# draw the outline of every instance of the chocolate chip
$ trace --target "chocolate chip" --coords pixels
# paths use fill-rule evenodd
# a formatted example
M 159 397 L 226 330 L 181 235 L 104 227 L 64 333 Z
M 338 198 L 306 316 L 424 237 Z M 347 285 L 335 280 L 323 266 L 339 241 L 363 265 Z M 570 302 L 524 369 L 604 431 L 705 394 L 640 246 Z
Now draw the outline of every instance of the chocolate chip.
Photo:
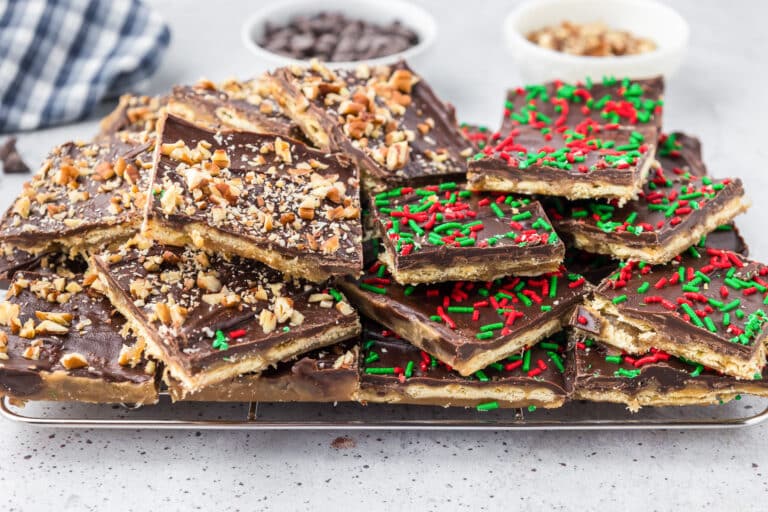
M 294 58 L 301 59 L 317 58 L 329 62 L 365 60 L 386 56 L 403 51 L 419 42 L 418 34 L 398 21 L 382 25 L 358 19 L 348 18 L 340 12 L 323 12 L 310 16 L 302 15 L 294 17 L 285 24 L 265 23 L 263 36 L 257 43 L 269 51 Z
M 3 165 L 3 171 L 8 174 L 23 173 L 28 173 L 30 169 L 21 157 L 16 148 L 16 137 L 9 137 L 6 141 L 0 148 L 0 161 Z

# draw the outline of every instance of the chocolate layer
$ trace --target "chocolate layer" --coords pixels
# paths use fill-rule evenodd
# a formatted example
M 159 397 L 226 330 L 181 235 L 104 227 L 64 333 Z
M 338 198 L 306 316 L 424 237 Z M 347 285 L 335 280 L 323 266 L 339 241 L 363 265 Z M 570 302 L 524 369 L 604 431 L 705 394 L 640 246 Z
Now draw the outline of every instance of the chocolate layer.
M 296 141 L 272 135 L 241 132 L 211 132 L 169 115 L 164 123 L 152 187 L 153 197 L 148 216 L 149 227 L 153 237 L 165 243 L 178 244 L 193 243 L 198 246 L 262 261 L 282 271 L 320 282 L 332 275 L 357 274 L 362 264 L 360 210 L 356 167 L 345 154 L 328 154 L 311 149 Z
M 418 188 L 402 187 L 379 193 L 374 198 L 374 210 L 377 226 L 387 254 L 386 260 L 397 282 L 408 284 L 428 282 L 439 275 L 439 281 L 460 279 L 475 280 L 491 280 L 501 276 L 514 274 L 535 275 L 557 269 L 563 261 L 564 245 L 553 229 L 540 204 L 527 198 L 469 191 L 454 183 L 448 182 L 443 184 Z
M 145 337 L 151 354 L 164 362 L 171 376 L 181 381 L 188 391 L 194 391 L 246 372 L 258 372 L 277 362 L 316 348 L 332 344 L 359 333 L 358 317 L 341 294 L 321 285 L 314 285 L 302 280 L 292 280 L 256 261 L 235 258 L 229 259 L 189 248 L 165 247 L 139 242 L 143 247 L 130 246 L 94 257 L 94 265 L 105 284 L 111 300 L 131 322 L 140 336 Z
M 7 395 L 23 399 L 146 402 L 154 402 L 156 398 L 154 364 L 143 359 L 141 343 L 125 332 L 125 319 L 116 312 L 107 299 L 87 286 L 82 274 L 63 277 L 52 274 L 44 275 L 31 272 L 19 272 L 14 275 L 7 301 L 0 305 L 0 390 Z
M 458 127 L 453 107 L 441 101 L 430 87 L 402 61 L 394 66 L 360 67 L 356 70 L 330 70 L 315 62 L 308 68 L 291 67 L 278 69 L 272 76 L 276 95 L 288 114 L 317 146 L 326 151 L 342 151 L 351 155 L 362 170 L 365 186 L 375 190 L 399 184 L 417 185 L 442 179 L 451 180 L 461 178 L 466 171 L 465 159 L 471 153 L 470 144 L 464 137 Z

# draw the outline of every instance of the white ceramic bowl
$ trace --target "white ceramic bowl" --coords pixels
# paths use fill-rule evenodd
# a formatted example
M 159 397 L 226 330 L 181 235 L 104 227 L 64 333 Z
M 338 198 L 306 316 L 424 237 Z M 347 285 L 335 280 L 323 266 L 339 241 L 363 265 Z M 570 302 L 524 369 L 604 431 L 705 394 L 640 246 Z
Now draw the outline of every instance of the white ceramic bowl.
M 363 20 L 380 24 L 385 24 L 397 20 L 417 33 L 420 43 L 404 51 L 380 58 L 366 60 L 370 65 L 391 64 L 403 58 L 418 67 L 418 62 L 433 44 L 437 35 L 437 27 L 433 16 L 427 11 L 416 4 L 401 0 L 325 0 L 321 2 L 310 0 L 287 0 L 273 3 L 252 14 L 244 23 L 241 34 L 243 44 L 258 58 L 263 67 L 273 67 L 294 64 L 306 64 L 307 61 L 295 59 L 272 52 L 258 45 L 257 41 L 261 39 L 267 21 L 273 24 L 284 24 L 297 15 L 312 15 L 322 11 L 331 12 L 339 12 L 350 18 Z M 342 68 L 355 68 L 361 61 L 330 62 L 333 67 Z
M 658 75 L 670 76 L 678 69 L 687 48 L 689 33 L 689 25 L 674 9 L 653 0 L 538 0 L 524 3 L 511 12 L 504 21 L 503 28 L 504 39 L 514 59 L 523 80 L 530 83 L 561 79 L 569 81 L 581 80 L 588 76 L 597 79 L 609 75 L 620 77 L 643 78 Z M 572 55 L 543 48 L 527 40 L 526 35 L 532 31 L 547 26 L 559 25 L 563 20 L 581 23 L 602 21 L 610 27 L 629 31 L 635 35 L 649 38 L 656 43 L 658 49 L 644 54 L 625 56 L 593 57 Z

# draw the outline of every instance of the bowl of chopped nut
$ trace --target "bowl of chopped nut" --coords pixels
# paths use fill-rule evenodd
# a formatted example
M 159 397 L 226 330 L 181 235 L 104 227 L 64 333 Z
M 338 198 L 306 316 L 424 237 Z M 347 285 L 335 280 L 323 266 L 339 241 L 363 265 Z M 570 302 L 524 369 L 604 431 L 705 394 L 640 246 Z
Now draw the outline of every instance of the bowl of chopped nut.
M 688 44 L 689 27 L 686 21 L 673 9 L 654 0 L 538 0 L 522 4 L 507 16 L 503 25 L 504 38 L 524 80 L 531 82 L 539 82 L 557 79 L 575 81 L 588 77 L 617 76 L 639 78 L 661 75 L 668 77 L 674 73 L 680 65 Z
M 283 2 L 276 2 L 255 12 L 243 25 L 242 38 L 244 45 L 261 60 L 265 67 L 295 64 L 305 65 L 310 60 L 315 58 L 336 68 L 352 68 L 363 62 L 373 65 L 390 64 L 402 59 L 412 61 L 417 60 L 432 46 L 438 31 L 433 16 L 423 8 L 413 3 L 401 0 L 327 0 L 320 3 L 308 0 L 290 0 Z

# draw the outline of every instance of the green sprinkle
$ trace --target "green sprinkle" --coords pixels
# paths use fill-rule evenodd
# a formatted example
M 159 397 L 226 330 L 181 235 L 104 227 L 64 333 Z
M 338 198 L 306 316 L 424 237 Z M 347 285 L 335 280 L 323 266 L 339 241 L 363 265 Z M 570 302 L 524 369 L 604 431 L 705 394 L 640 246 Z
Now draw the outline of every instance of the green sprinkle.
M 648 282 L 643 282 L 638 289 L 637 288 L 638 293 L 646 293 L 650 287 L 650 283 Z
M 416 289 L 416 287 L 412 285 L 407 285 L 404 291 L 404 295 L 409 296 L 413 294 Z
M 614 372 L 614 377 L 624 377 L 632 379 L 640 375 L 641 369 L 627 370 L 623 368 L 620 368 Z
M 512 216 L 511 219 L 514 221 L 519 221 L 528 219 L 532 217 L 532 212 L 530 211 L 525 211 Z
M 473 307 L 463 306 L 448 306 L 447 311 L 450 313 L 460 313 L 471 314 L 475 311 Z
M 504 327 L 504 325 L 501 321 L 497 323 L 487 324 L 480 327 L 480 332 L 486 332 L 495 330 L 500 329 Z
M 498 218 L 502 218 L 504 217 L 504 213 L 498 205 L 497 203 L 491 201 L 490 206 L 491 210 L 495 213 Z
M 479 339 L 489 339 L 493 337 L 494 333 L 491 331 L 487 331 L 485 332 L 481 332 L 476 334 L 476 338 Z
M 367 368 L 365 369 L 365 373 L 370 374 L 394 374 L 395 372 L 394 367 L 390 367 L 386 368 Z
M 535 405 L 529 405 L 527 409 L 528 409 L 529 412 L 535 412 L 537 408 Z
M 619 304 L 624 302 L 627 301 L 627 295 L 621 295 L 612 299 L 612 303 L 615 304 Z
M 550 279 L 549 288 L 549 296 L 550 298 L 554 298 L 557 296 L 557 292 L 558 278 L 556 275 L 552 275 Z
M 366 357 L 365 362 L 366 364 L 370 364 L 380 359 L 380 358 L 379 354 L 375 352 L 372 352 Z
M 379 287 L 365 283 L 359 283 L 359 288 L 368 291 L 379 294 L 386 294 L 387 292 L 386 288 Z
M 339 302 L 343 300 L 343 298 L 342 294 L 335 289 L 334 288 L 330 288 L 329 290 L 329 294 L 333 297 L 336 302 Z M 382 267 L 384 267 L 383 264 Z
M 605 357 L 605 361 L 610 363 L 617 364 L 621 364 L 622 360 L 621 356 L 617 355 L 612 355 L 614 356 L 607 356 Z
M 410 378 L 411 377 L 413 373 L 414 363 L 412 360 L 409 360 L 404 371 L 404 374 L 406 378 Z
M 477 411 L 484 412 L 495 410 L 499 408 L 499 406 L 498 402 L 494 401 L 491 402 L 483 403 L 476 406 Z
M 522 370 L 527 373 L 530 369 L 531 363 L 531 352 L 530 350 L 526 350 L 523 356 L 523 361 Z
M 714 323 L 710 317 L 704 317 L 704 322 L 707 328 L 710 332 L 716 333 L 717 329 Z
M 490 380 L 486 374 L 481 370 L 478 370 L 474 375 L 482 382 L 487 382 Z

